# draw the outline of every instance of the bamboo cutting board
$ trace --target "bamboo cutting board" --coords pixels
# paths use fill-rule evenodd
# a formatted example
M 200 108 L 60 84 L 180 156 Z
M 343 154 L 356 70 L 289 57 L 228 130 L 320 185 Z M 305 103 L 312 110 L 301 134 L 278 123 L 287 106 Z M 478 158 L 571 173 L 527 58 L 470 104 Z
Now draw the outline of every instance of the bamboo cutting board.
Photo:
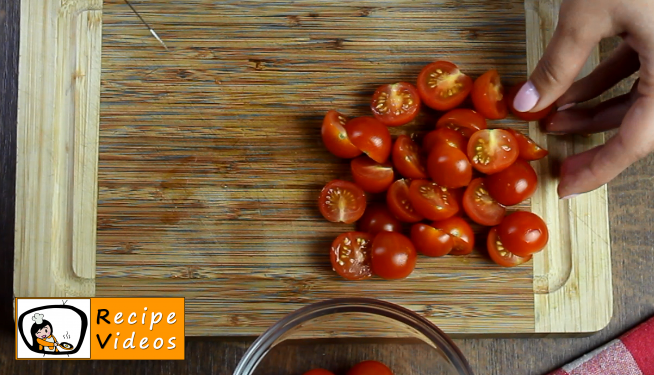
M 370 95 L 380 83 L 414 80 L 422 66 L 439 58 L 453 61 L 474 77 L 495 66 L 508 84 L 518 82 L 533 69 L 554 29 L 558 1 L 370 1 L 351 3 L 323 1 L 133 1 L 135 7 L 169 47 L 165 51 L 122 0 L 96 1 L 49 1 L 24 0 L 21 25 L 39 25 L 45 32 L 21 34 L 21 51 L 15 287 L 16 296 L 186 296 L 187 332 L 191 335 L 257 335 L 287 313 L 309 303 L 333 297 L 356 296 L 380 298 L 403 305 L 426 316 L 450 334 L 518 334 L 591 332 L 603 328 L 611 318 L 612 300 L 606 188 L 563 203 L 556 198 L 556 167 L 565 156 L 604 142 L 601 135 L 587 139 L 546 137 L 531 125 L 511 119 L 492 123 L 526 131 L 552 152 L 548 160 L 535 164 L 542 186 L 527 207 L 545 218 L 551 231 L 549 248 L 526 265 L 513 269 L 496 268 L 480 250 L 468 257 L 420 258 L 415 274 L 403 281 L 345 282 L 331 271 L 327 254 L 332 239 L 352 227 L 326 223 L 316 208 L 317 193 L 328 180 L 348 177 L 349 163 L 330 156 L 320 142 L 321 117 L 332 107 L 352 116 L 367 114 Z M 412 125 L 393 130 L 394 135 L 426 132 L 433 126 L 433 118 L 424 115 Z M 587 73 L 597 62 L 596 53 L 585 69 Z M 53 15 L 55 23 L 38 23 Z

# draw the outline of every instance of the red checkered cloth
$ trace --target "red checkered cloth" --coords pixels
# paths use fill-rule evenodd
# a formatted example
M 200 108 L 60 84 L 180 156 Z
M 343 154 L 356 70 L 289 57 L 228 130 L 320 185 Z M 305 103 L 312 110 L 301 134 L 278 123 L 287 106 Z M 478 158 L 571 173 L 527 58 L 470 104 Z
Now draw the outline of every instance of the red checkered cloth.
M 624 335 L 620 338 L 612 341 L 602 347 L 551 373 L 548 375 L 654 375 L 654 317 Z

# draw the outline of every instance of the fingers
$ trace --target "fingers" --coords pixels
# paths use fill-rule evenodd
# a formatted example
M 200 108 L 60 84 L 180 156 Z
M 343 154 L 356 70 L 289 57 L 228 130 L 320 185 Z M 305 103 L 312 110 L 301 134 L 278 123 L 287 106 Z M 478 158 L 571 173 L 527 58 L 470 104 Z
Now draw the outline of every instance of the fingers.
M 559 196 L 565 198 L 593 190 L 607 183 L 636 161 L 649 154 L 654 148 L 654 97 L 639 97 L 625 117 L 618 134 L 609 140 L 606 144 L 580 154 L 572 156 L 565 160 L 561 169 L 561 177 L 558 190 Z

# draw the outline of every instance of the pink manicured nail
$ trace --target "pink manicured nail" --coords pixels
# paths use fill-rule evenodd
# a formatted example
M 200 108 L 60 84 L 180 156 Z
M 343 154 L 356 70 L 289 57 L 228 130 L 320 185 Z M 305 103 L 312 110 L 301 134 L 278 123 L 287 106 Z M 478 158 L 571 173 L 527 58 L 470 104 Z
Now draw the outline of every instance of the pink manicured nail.
M 561 198 L 561 200 L 568 200 L 576 197 L 580 195 L 578 194 L 572 194 Z
M 564 105 L 558 108 L 557 111 L 559 112 L 564 111 L 573 107 L 577 104 L 575 103 L 570 103 L 565 105 Z
M 528 82 L 522 86 L 515 98 L 514 103 L 514 107 L 517 111 L 522 112 L 527 112 L 533 109 L 536 105 L 540 99 L 540 95 L 531 81 Z

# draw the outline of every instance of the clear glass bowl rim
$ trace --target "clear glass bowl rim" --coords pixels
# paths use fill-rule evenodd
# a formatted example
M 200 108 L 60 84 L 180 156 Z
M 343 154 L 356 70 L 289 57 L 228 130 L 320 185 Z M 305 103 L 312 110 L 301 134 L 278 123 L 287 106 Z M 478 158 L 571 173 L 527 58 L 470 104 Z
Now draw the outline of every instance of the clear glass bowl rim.
M 270 350 L 272 345 L 283 335 L 299 325 L 316 318 L 339 313 L 367 313 L 386 317 L 405 324 L 411 327 L 422 334 L 440 349 L 460 375 L 474 375 L 466 359 L 449 337 L 430 321 L 411 310 L 389 302 L 366 298 L 337 298 L 314 303 L 301 308 L 287 315 L 272 326 L 256 339 L 246 352 L 235 369 L 233 375 L 252 375 L 260 362 Z

